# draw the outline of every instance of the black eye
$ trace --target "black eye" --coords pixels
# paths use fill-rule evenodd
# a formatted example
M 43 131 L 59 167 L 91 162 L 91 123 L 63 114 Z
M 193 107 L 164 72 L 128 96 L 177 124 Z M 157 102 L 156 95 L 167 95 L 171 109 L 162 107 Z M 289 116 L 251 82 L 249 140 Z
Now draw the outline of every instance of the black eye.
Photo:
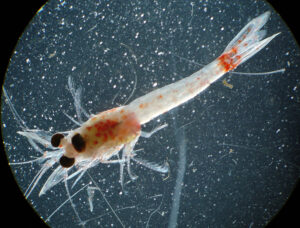
M 73 166 L 73 165 L 75 161 L 75 159 L 73 158 L 69 158 L 63 155 L 60 159 L 59 162 L 61 166 L 65 168 L 69 168 L 69 167 Z
M 86 145 L 85 141 L 82 136 L 78 133 L 74 135 L 71 140 L 74 148 L 78 151 L 76 152 L 81 152 L 85 149 L 85 145 Z
M 62 138 L 64 138 L 64 135 L 60 133 L 58 133 L 54 134 L 51 138 L 51 145 L 54 147 L 58 147 L 60 144 Z

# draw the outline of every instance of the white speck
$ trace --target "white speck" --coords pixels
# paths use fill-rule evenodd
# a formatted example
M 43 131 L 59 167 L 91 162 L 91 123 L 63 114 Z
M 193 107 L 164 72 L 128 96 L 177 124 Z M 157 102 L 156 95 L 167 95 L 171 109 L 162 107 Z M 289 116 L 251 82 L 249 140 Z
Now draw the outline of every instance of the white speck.
M 108 51 L 111 49 L 108 48 L 104 49 L 104 54 L 108 52 Z
M 277 129 L 276 132 L 277 135 L 280 131 L 280 129 Z
M 61 25 L 65 25 L 65 22 L 63 17 L 62 20 L 60 22 Z
M 153 82 L 153 87 L 156 87 L 157 86 L 157 82 L 155 82 L 154 84 Z
M 158 54 L 157 52 L 158 56 L 163 55 L 165 53 L 163 52 L 158 52 Z
M 73 66 L 72 69 L 73 72 L 76 68 L 76 66 Z
M 26 61 L 27 64 L 30 64 L 31 62 L 29 58 L 27 58 Z

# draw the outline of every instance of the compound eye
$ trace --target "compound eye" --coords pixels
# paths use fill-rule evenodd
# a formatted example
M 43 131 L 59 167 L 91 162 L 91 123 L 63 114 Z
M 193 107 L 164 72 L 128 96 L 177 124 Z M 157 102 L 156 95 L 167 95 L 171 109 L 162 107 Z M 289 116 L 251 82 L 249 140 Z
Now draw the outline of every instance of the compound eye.
M 71 167 L 75 163 L 75 159 L 73 158 L 69 158 L 63 155 L 60 159 L 59 162 L 62 167 L 67 168 Z
M 60 144 L 62 138 L 64 138 L 64 135 L 60 133 L 58 133 L 54 134 L 51 138 L 51 145 L 54 147 L 58 147 Z
M 84 151 L 86 144 L 86 143 L 83 137 L 78 133 L 74 135 L 71 140 L 73 146 L 78 153 L 79 151 L 79 153 Z

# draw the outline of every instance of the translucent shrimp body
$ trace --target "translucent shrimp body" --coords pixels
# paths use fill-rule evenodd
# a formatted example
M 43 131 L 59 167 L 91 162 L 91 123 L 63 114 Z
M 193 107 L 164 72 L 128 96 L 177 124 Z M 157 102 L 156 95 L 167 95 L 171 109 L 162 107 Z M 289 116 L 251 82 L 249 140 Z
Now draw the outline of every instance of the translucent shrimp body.
M 30 144 L 44 155 L 37 159 L 41 163 L 42 167 L 26 191 L 26 196 L 28 197 L 46 171 L 53 166 L 59 161 L 60 163 L 48 178 L 40 191 L 40 195 L 45 193 L 54 186 L 62 181 L 78 176 L 73 185 L 82 177 L 87 169 L 101 163 L 120 163 L 120 182 L 123 187 L 123 170 L 126 164 L 129 176 L 133 179 L 136 177 L 130 172 L 130 159 L 146 167 L 164 173 L 168 172 L 168 168 L 150 162 L 135 158 L 134 147 L 140 137 L 149 137 L 154 133 L 168 125 L 163 125 L 151 132 L 147 133 L 141 131 L 141 125 L 191 99 L 203 91 L 227 72 L 233 70 L 240 64 L 249 59 L 267 45 L 278 33 L 264 39 L 266 32 L 260 30 L 268 20 L 270 12 L 265 13 L 250 21 L 227 46 L 222 54 L 215 60 L 190 76 L 171 84 L 151 92 L 133 101 L 128 105 L 111 109 L 100 113 L 96 115 L 89 116 L 80 105 L 80 90 L 74 88 L 73 83 L 69 79 L 69 89 L 75 101 L 76 112 L 80 122 L 81 118 L 81 114 L 85 114 L 89 119 L 84 123 L 79 123 L 70 117 L 71 120 L 80 125 L 77 129 L 57 134 L 51 138 L 48 132 L 28 129 L 14 108 L 4 88 L 4 94 L 11 110 L 23 130 L 18 133 L 26 137 Z M 47 151 L 40 149 L 39 145 L 45 146 Z
M 212 83 L 220 78 L 227 72 L 234 69 L 240 64 L 244 62 L 254 55 L 269 43 L 278 33 L 264 39 L 266 32 L 260 30 L 267 21 L 271 12 L 266 12 L 248 23 L 227 46 L 222 54 L 215 60 L 190 76 L 174 83 L 153 91 L 131 102 L 129 105 L 112 109 L 98 114 L 92 117 L 78 128 L 69 133 L 65 138 L 63 135 L 58 147 L 64 148 L 64 154 L 60 162 L 63 167 L 68 168 L 74 164 L 79 164 L 87 161 L 91 162 L 96 160 L 102 163 L 120 163 L 121 167 L 120 181 L 123 186 L 123 171 L 124 165 L 126 162 L 129 175 L 133 180 L 135 177 L 130 171 L 130 161 L 134 156 L 133 149 L 140 136 L 146 136 L 141 131 L 141 125 L 191 99 L 204 90 Z M 121 149 L 123 149 L 122 157 L 118 157 Z M 161 171 L 166 171 L 163 168 L 157 169 Z M 149 166 L 154 169 L 158 166 Z M 113 156 L 118 156 L 117 158 L 113 160 Z M 74 89 L 69 90 L 74 91 Z

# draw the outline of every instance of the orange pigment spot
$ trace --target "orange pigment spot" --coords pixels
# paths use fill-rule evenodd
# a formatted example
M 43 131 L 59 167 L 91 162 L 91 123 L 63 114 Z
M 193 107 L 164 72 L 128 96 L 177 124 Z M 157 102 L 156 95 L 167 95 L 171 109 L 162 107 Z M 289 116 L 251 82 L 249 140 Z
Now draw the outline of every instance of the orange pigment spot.
M 88 126 L 87 129 L 89 132 L 92 128 L 92 126 Z
M 94 143 L 95 145 L 98 144 L 98 141 L 95 140 Z
M 143 109 L 144 107 L 145 109 L 148 105 L 146 102 L 145 104 L 141 103 L 139 106 L 139 108 Z
M 158 98 L 161 99 L 163 98 L 163 95 L 159 95 Z
M 223 54 L 218 58 L 219 62 L 219 66 L 220 65 L 223 67 L 224 71 L 228 72 L 229 71 L 235 69 L 238 65 L 240 61 L 236 61 L 238 60 L 242 57 L 238 55 L 233 58 L 232 59 L 232 55 L 237 53 L 237 48 L 235 47 L 230 51 L 228 52 Z
M 235 54 L 237 53 L 237 47 L 233 47 L 231 51 Z

